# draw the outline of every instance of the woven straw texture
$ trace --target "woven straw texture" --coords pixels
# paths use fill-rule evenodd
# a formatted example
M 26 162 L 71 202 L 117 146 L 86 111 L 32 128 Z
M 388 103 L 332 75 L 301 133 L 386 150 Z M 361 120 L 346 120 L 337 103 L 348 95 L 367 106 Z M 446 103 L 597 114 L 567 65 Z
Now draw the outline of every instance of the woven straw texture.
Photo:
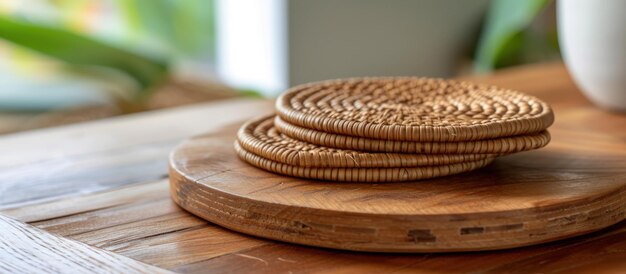
M 238 133 L 238 144 L 244 149 L 263 158 L 288 165 L 304 167 L 321 167 L 325 168 L 336 167 L 350 168 L 355 167 L 375 167 L 379 168 L 428 166 L 443 165 L 466 162 L 471 162 L 488 158 L 493 158 L 497 155 L 489 154 L 426 154 L 372 153 L 350 150 L 345 150 L 315 145 L 293 139 L 277 131 L 274 125 L 274 115 L 249 121 L 241 127 Z
M 550 107 L 539 99 L 512 90 L 448 80 L 425 78 L 399 77 L 395 78 L 360 78 L 312 83 L 295 87 L 282 94 L 278 99 L 276 105 L 279 116 L 285 121 L 294 125 L 318 131 L 342 135 L 399 141 L 436 142 L 465 141 L 489 139 L 542 132 L 553 123 L 554 117 Z
M 272 172 L 284 175 L 309 179 L 344 182 L 357 182 L 370 183 L 393 182 L 419 180 L 433 178 L 450 175 L 473 170 L 483 167 L 492 162 L 494 158 L 488 158 L 472 162 L 468 162 L 446 165 L 419 167 L 385 168 L 326 168 L 304 167 L 289 165 L 273 161 L 259 156 L 245 150 L 236 142 L 234 148 L 241 159 L 259 168 Z
M 533 134 L 474 141 L 456 142 L 425 142 L 399 141 L 364 138 L 322 132 L 293 125 L 284 121 L 280 117 L 276 117 L 274 125 L 278 131 L 287 136 L 307 143 L 314 144 L 318 146 L 331 147 L 339 149 L 354 150 L 372 152 L 405 153 L 442 154 L 507 154 L 536 149 L 543 147 L 550 142 L 550 134 L 546 130 Z

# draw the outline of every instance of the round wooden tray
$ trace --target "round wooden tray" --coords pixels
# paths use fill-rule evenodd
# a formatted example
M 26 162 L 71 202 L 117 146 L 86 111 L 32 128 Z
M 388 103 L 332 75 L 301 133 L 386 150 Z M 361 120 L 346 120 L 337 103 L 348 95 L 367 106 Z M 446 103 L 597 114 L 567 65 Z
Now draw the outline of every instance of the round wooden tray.
M 567 135 L 555 136 L 552 143 L 544 149 L 500 158 L 488 167 L 473 172 L 416 182 L 374 184 L 328 182 L 301 179 L 278 175 L 254 167 L 240 160 L 233 149 L 238 124 L 215 133 L 197 137 L 184 142 L 171 154 L 170 165 L 171 195 L 179 205 L 194 214 L 219 225 L 244 233 L 277 240 L 314 246 L 351 250 L 386 252 L 433 252 L 487 250 L 515 247 L 540 243 L 587 233 L 616 223 L 625 218 L 626 200 L 626 157 L 619 150 L 612 154 L 606 150 L 594 151 L 587 147 L 576 146 L 576 140 L 565 140 Z M 619 142 L 615 147 L 624 147 Z

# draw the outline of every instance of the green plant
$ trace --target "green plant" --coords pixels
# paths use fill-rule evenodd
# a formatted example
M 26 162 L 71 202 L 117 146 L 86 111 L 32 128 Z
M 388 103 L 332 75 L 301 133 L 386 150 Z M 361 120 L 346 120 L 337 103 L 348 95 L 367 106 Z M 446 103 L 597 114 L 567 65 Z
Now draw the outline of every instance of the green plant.
M 128 28 L 133 31 L 136 36 L 148 35 L 157 39 L 169 50 L 168 54 L 176 56 L 207 57 L 212 59 L 214 35 L 214 5 L 212 0 L 181 0 L 177 1 L 167 0 L 116 0 Z
M 174 64 L 180 59 L 209 62 L 213 59 L 214 23 L 213 0 L 182 0 L 178 1 L 166 0 L 122 0 L 102 1 L 82 0 L 56 0 L 49 3 L 55 8 L 57 15 L 53 20 L 41 20 L 35 16 L 36 21 L 26 21 L 20 12 L 9 15 L 0 15 L 0 38 L 19 46 L 59 60 L 65 69 L 63 73 L 89 78 L 109 80 L 111 73 L 98 68 L 106 68 L 120 72 L 136 82 L 136 88 L 125 87 L 122 93 L 116 94 L 121 107 L 129 112 L 140 109 L 153 90 L 166 80 Z M 71 30 L 82 29 L 81 16 L 94 16 L 92 7 L 105 4 L 114 6 L 121 17 L 122 29 L 115 34 L 117 38 L 105 41 L 90 37 L 91 31 L 87 30 L 82 34 Z M 25 109 L 32 109 L 31 105 L 24 105 Z M 146 51 L 153 55 L 145 55 Z
M 168 73 L 168 66 L 164 61 L 151 57 L 142 56 L 133 52 L 109 45 L 101 41 L 58 28 L 20 21 L 7 17 L 0 16 L 0 37 L 10 42 L 54 58 L 75 66 L 90 66 L 110 68 L 123 72 L 136 81 L 139 87 L 138 91 L 132 97 L 135 101 L 140 101 L 148 95 L 153 88 L 161 83 L 166 77 Z
M 497 68 L 532 61 L 536 59 L 543 59 L 547 56 L 558 54 L 558 48 L 556 36 L 556 29 L 552 26 L 543 26 L 543 32 L 532 31 L 530 27 L 534 20 L 546 7 L 551 2 L 547 0 L 492 0 L 485 22 L 475 56 L 474 68 L 478 72 L 487 72 Z

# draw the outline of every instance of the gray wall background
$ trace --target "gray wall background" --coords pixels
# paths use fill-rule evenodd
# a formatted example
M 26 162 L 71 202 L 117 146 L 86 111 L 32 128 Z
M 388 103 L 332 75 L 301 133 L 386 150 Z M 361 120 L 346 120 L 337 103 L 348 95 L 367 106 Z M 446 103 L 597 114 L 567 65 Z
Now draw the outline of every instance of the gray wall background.
M 458 67 L 460 58 L 471 48 L 490 0 L 473 0 L 467 1 L 449 0 L 291 0 L 287 2 L 288 16 L 288 60 L 289 85 L 293 85 L 318 80 L 356 76 L 411 75 L 444 77 L 454 75 Z

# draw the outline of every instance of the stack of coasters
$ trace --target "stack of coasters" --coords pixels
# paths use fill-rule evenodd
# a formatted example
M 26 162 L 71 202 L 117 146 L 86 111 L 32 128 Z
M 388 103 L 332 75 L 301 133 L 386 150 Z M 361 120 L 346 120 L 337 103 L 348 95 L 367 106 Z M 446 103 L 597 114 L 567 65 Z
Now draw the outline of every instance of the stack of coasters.
M 455 174 L 480 168 L 490 163 L 498 156 L 540 148 L 550 142 L 550 136 L 546 129 L 553 123 L 554 117 L 550 107 L 539 99 L 516 91 L 494 87 L 441 79 L 401 77 L 389 78 L 363 78 L 327 81 L 302 85 L 292 88 L 280 96 L 276 102 L 277 115 L 259 118 L 244 124 L 238 133 L 235 148 L 241 159 L 257 167 L 280 174 L 311 179 L 354 182 L 385 182 L 417 180 Z

